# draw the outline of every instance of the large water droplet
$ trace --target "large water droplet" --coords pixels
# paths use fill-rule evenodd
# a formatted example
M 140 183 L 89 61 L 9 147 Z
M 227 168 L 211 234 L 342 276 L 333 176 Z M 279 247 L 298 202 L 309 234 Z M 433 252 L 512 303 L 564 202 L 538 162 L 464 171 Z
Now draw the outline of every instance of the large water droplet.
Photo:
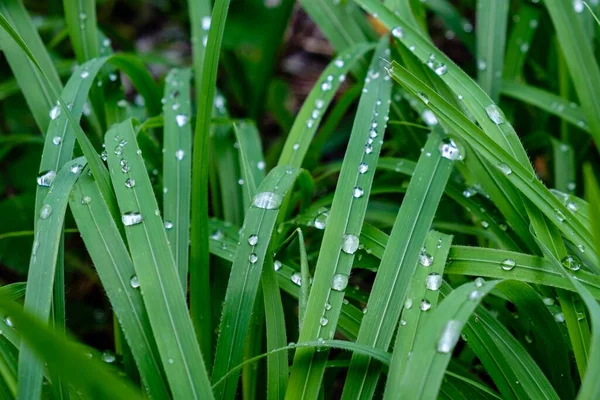
M 167 220 L 168 221 L 164 221 L 164 228 L 167 230 L 169 230 L 173 228 L 173 224 L 172 222 Z
M 505 122 L 505 120 L 504 116 L 498 106 L 494 104 L 491 104 L 487 106 L 486 105 L 485 110 L 489 118 L 497 125 L 499 125 Z
M 501 163 L 497 165 L 497 168 L 506 176 L 510 175 L 512 173 L 512 169 L 508 165 L 504 163 Z
M 507 258 L 501 262 L 501 268 L 506 271 L 509 271 L 516 267 L 516 263 L 513 259 Z
M 177 125 L 180 127 L 182 127 L 186 125 L 188 121 L 188 116 L 183 114 L 179 114 L 175 117 Z
M 184 159 L 185 154 L 184 150 L 180 149 L 179 149 L 175 152 L 175 157 L 180 161 Z
M 561 263 L 564 267 L 573 271 L 577 271 L 581 268 L 581 264 L 580 260 L 576 257 L 572 255 L 568 255 L 563 258 L 562 257 Z
M 357 186 L 353 188 L 353 197 L 355 198 L 359 198 L 363 196 L 364 192 L 364 191 L 361 187 Z
M 101 360 L 107 363 L 112 363 L 116 361 L 116 357 L 115 356 L 112 352 L 108 351 L 105 351 L 102 353 Z
M 460 337 L 460 333 L 464 324 L 458 320 L 448 320 L 445 325 L 438 340 L 437 347 L 437 352 L 446 354 L 452 351 L 456 345 Z
M 131 277 L 130 282 L 130 286 L 135 289 L 139 288 L 140 287 L 140 283 L 138 278 L 137 275 L 135 275 Z
M 298 286 L 301 286 L 302 281 L 301 274 L 298 272 L 294 272 L 291 276 L 291 281 Z
M 248 259 L 251 264 L 255 264 L 258 260 L 258 258 L 257 254 L 253 253 L 251 253 L 248 258 Z
M 422 266 L 427 267 L 429 267 L 433 262 L 433 256 L 432 256 L 423 249 L 420 253 L 419 256 L 419 262 Z
M 73 164 L 70 168 L 70 172 L 75 174 L 79 174 L 83 169 L 83 165 L 79 164 Z
M 337 291 L 344 291 L 346 288 L 348 284 L 348 276 L 343 274 L 335 274 L 332 281 L 332 289 L 336 290 Z
M 125 185 L 127 188 L 131 188 L 135 187 L 136 183 L 134 179 L 130 178 L 127 178 L 125 181 Z
M 62 142 L 62 137 L 60 136 L 57 136 L 53 137 L 52 141 L 54 145 L 60 145 Z
M 319 214 L 318 214 L 314 221 L 314 227 L 321 230 L 325 229 L 327 222 L 328 218 L 328 214 L 327 212 L 323 212 Z
M 51 215 L 53 210 L 51 206 L 49 204 L 45 204 L 41 207 L 40 212 L 40 219 L 44 220 L 49 218 Z
M 440 143 L 439 150 L 442 157 L 454 161 L 462 158 L 461 157 L 460 150 L 452 139 L 448 138 L 444 138 L 442 142 Z
M 50 118 L 53 120 L 57 119 L 61 114 L 61 109 L 59 105 L 58 104 L 52 108 L 49 113 Z
M 360 174 L 363 174 L 367 172 L 369 168 L 368 164 L 367 164 L 363 162 L 359 164 L 359 166 L 358 170 Z
M 444 75 L 447 71 L 447 67 L 445 64 L 441 63 L 439 64 L 438 64 L 434 70 L 437 75 L 440 76 Z
M 356 236 L 352 234 L 346 234 L 343 238 L 342 247 L 342 251 L 348 254 L 354 254 L 357 250 L 359 246 L 359 238 Z
M 275 271 L 279 271 L 281 269 L 282 265 L 282 264 L 279 260 L 275 260 L 274 263 L 274 269 Z
M 141 213 L 137 212 L 127 212 L 122 214 L 122 221 L 125 226 L 130 226 L 138 224 L 142 222 L 143 220 Z
M 320 325 L 322 326 L 326 326 L 328 323 L 329 322 L 327 318 L 323 317 L 320 320 Z
M 392 29 L 392 36 L 394 36 L 396 38 L 401 39 L 405 37 L 404 30 L 400 27 L 398 26 Z
M 420 307 L 421 311 L 427 311 L 431 308 L 431 304 L 427 299 L 423 299 L 420 304 Z
M 584 10 L 584 4 L 583 0 L 573 0 L 573 8 L 576 13 L 582 13 Z
M 441 275 L 437 273 L 431 273 L 426 277 L 425 284 L 427 289 L 433 291 L 437 291 L 441 287 L 443 280 L 442 275 Z
M 485 280 L 481 277 L 479 277 L 474 280 L 475 287 L 479 288 L 483 286 L 485 284 Z
M 429 109 L 424 109 L 422 113 L 421 112 L 421 117 L 427 126 L 434 126 L 438 124 L 439 122 L 437 118 L 433 112 Z
M 565 318 L 563 313 L 561 312 L 554 314 L 554 320 L 560 323 L 564 323 L 565 322 Z
M 282 202 L 282 196 L 276 193 L 272 192 L 262 192 L 255 195 L 253 199 L 253 204 L 254 206 L 262 209 L 266 209 L 270 210 L 279 208 Z
M 248 244 L 251 246 L 255 246 L 258 242 L 258 236 L 255 234 L 253 234 L 248 237 Z
M 56 176 L 56 172 L 53 170 L 47 170 L 39 173 L 36 180 L 38 185 L 44 187 L 50 187 Z

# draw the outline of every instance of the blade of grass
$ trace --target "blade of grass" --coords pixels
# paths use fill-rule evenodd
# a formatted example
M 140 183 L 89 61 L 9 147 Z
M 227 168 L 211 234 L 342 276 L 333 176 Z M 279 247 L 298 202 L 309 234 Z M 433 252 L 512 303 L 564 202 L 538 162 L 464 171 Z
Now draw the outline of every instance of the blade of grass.
M 335 332 L 346 287 L 357 247 L 373 179 L 385 131 L 391 93 L 391 82 L 385 78 L 381 57 L 386 56 L 388 51 L 387 42 L 389 38 L 384 37 L 380 41 L 375 51 L 364 86 L 339 178 L 315 270 L 315 276 L 299 341 L 332 338 Z M 309 349 L 303 349 L 296 352 L 287 391 L 286 398 L 317 398 L 326 363 L 328 352 L 315 352 Z M 302 161 L 312 135 L 303 138 L 298 152 L 302 151 L 301 155 L 291 155 L 289 162 L 293 165 Z M 293 137 L 290 133 L 280 161 L 286 160 L 286 150 Z M 303 107 L 295 123 L 304 123 Z M 314 100 L 312 92 L 305 103 L 312 107 Z M 322 96 L 329 96 L 328 91 Z
M 443 142 L 443 133 L 438 129 L 431 132 L 420 158 L 393 226 L 390 239 L 395 246 L 386 246 L 367 306 L 368 312 L 363 319 L 357 342 L 377 348 L 387 349 L 392 339 L 408 289 L 409 281 L 414 274 L 420 259 L 427 265 L 431 261 L 428 255 L 421 253 L 425 240 L 445 186 L 452 170 L 453 163 L 450 159 L 443 157 L 440 150 L 442 146 L 450 144 Z M 348 382 L 365 382 L 362 385 L 349 388 L 357 391 L 348 394 L 368 397 L 373 394 L 379 374 L 378 370 L 369 364 L 368 360 L 356 357 L 351 364 Z
M 206 363 L 210 365 L 212 350 L 212 335 L 210 311 L 211 298 L 210 293 L 210 263 L 208 239 L 208 210 L 209 138 L 211 119 L 216 88 L 217 71 L 221 46 L 230 0 L 217 0 L 214 5 L 207 40 L 206 51 L 202 66 L 202 76 L 196 90 L 200 93 L 199 97 L 193 146 L 192 177 L 191 245 L 190 260 L 190 311 L 198 341 Z
M 505 60 L 503 71 L 503 78 L 506 80 L 514 80 L 521 76 L 523 72 L 523 67 L 532 42 L 539 23 L 539 9 L 530 6 L 526 4 L 522 4 L 517 15 L 518 17 L 514 24 L 507 42 Z
M 74 194 L 70 199 L 70 207 L 87 249 L 125 335 L 130 346 L 148 394 L 154 398 L 164 398 L 169 396 L 169 392 L 150 324 L 140 291 L 136 288 L 137 284 L 134 267 L 123 239 L 93 178 L 84 173 L 75 185 Z
M 213 371 L 213 381 L 217 381 L 242 360 L 243 350 L 251 314 L 257 291 L 265 258 L 278 214 L 280 206 L 286 193 L 291 187 L 299 171 L 283 167 L 278 167 L 269 174 L 258 188 L 246 217 L 240 238 L 240 244 L 236 250 L 223 309 Z M 222 398 L 232 398 L 235 394 L 239 376 L 231 376 L 217 392 L 215 397 Z
M 53 191 L 47 195 L 39 212 L 34 241 L 30 261 L 24 307 L 25 310 L 43 321 L 47 321 L 49 317 L 59 246 L 62 236 L 62 229 L 69 195 L 73 186 L 80 174 L 86 161 L 82 157 L 66 163 L 56 175 L 53 185 Z M 19 358 L 18 399 L 40 398 L 42 385 L 42 363 L 35 355 L 32 348 L 22 343 Z
M 112 180 L 126 233 L 136 274 L 161 358 L 174 398 L 212 399 L 212 393 L 200 349 L 194 335 L 194 331 L 186 305 L 184 293 L 179 280 L 174 260 L 169 247 L 163 221 L 157 211 L 158 207 L 148 175 L 136 141 L 136 136 L 130 120 L 115 125 L 106 133 L 105 141 L 108 152 L 108 163 Z M 135 180 L 135 185 L 126 185 L 127 179 Z
M 478 78 L 478 82 L 482 89 L 487 93 L 493 101 L 498 101 L 502 79 L 505 51 L 505 45 L 509 4 L 509 0 L 477 0 L 476 25 L 477 60 Z
M 55 93 L 60 93 L 62 85 L 53 63 L 29 15 L 20 0 L 5 0 L 0 3 L 0 13 L 18 33 L 29 48 L 42 69 L 46 72 L 45 76 L 29 61 L 27 55 L 20 50 L 18 45 L 10 40 L 10 32 L 8 35 L 0 29 L 0 44 L 9 64 L 40 130 L 43 134 L 47 131 L 50 120 L 49 111 L 54 106 L 56 99 Z
M 190 124 L 184 123 L 190 114 L 190 85 L 191 71 L 173 69 L 167 74 L 164 98 L 166 100 L 163 106 L 164 122 L 163 185 L 163 205 L 164 221 L 168 240 L 174 257 L 182 287 L 186 292 L 187 283 L 189 252 L 190 208 L 191 191 L 192 137 Z
M 81 65 L 86 61 L 99 56 L 98 35 L 98 29 L 96 25 L 96 7 L 95 0 L 63 0 L 63 8 L 65 13 L 65 17 L 71 42 L 77 60 Z

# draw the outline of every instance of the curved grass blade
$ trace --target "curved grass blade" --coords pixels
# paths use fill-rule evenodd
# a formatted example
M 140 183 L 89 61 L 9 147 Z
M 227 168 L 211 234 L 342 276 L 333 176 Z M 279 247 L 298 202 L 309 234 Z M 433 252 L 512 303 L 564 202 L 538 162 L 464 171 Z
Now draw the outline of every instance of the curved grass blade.
M 108 153 L 108 163 L 112 181 L 122 215 L 121 219 L 124 224 L 134 266 L 162 362 L 174 397 L 190 399 L 212 399 L 212 392 L 187 308 L 183 290 L 179 281 L 175 264 L 168 244 L 163 222 L 158 211 L 158 207 L 148 175 L 136 141 L 136 136 L 130 119 L 114 126 L 107 132 L 105 140 Z M 129 178 L 136 182 L 131 188 L 126 183 Z
M 526 84 L 508 81 L 505 80 L 502 85 L 502 94 L 511 98 L 523 101 L 539 108 L 558 117 L 589 133 L 589 127 L 586 119 L 579 106 L 559 96 L 538 88 Z
M 188 270 L 190 218 L 192 145 L 191 126 L 187 122 L 188 117 L 191 113 L 189 85 L 192 71 L 172 69 L 166 79 L 163 110 L 164 117 L 163 186 L 164 222 L 168 240 L 174 257 L 182 287 L 186 291 Z
M 150 324 L 140 291 L 136 288 L 137 284 L 134 267 L 123 239 L 93 178 L 84 173 L 76 184 L 70 202 L 70 207 L 82 237 L 98 274 L 131 349 L 149 396 L 153 398 L 169 398 L 169 392 Z
M 250 208 L 247 212 L 245 221 L 240 238 L 240 244 L 236 250 L 223 309 L 213 371 L 213 381 L 220 379 L 233 367 L 241 362 L 252 309 L 254 303 L 265 258 L 275 224 L 283 198 L 294 182 L 299 171 L 283 167 L 277 167 L 270 173 L 259 187 Z M 217 398 L 232 398 L 235 394 L 238 379 L 238 375 L 230 377 L 216 393 Z
M 3 26 L 4 30 L 0 29 L 0 44 L 9 64 L 40 130 L 43 134 L 47 131 L 50 120 L 49 112 L 54 105 L 57 97 L 53 95 L 60 92 L 62 85 L 53 63 L 29 15 L 20 0 L 5 0 L 0 3 L 0 13 L 8 24 L 14 26 L 14 31 L 18 33 L 41 67 L 46 72 L 45 76 L 28 60 L 28 56 L 21 51 L 19 44 L 12 41 L 10 32 Z
M 53 191 L 47 195 L 39 212 L 29 269 L 24 307 L 25 310 L 43 321 L 47 321 L 50 314 L 50 308 L 57 260 L 68 199 L 69 195 L 85 164 L 85 159 L 79 158 L 65 164 L 58 173 L 53 182 Z M 42 363 L 35 355 L 32 349 L 25 344 L 22 344 L 19 356 L 19 362 L 18 399 L 25 399 L 40 398 L 42 385 Z
M 117 373 L 98 360 L 87 357 L 81 350 L 81 345 L 68 340 L 54 332 L 41 322 L 27 313 L 18 305 L 2 297 L 0 301 L 0 308 L 11 316 L 12 321 L 21 334 L 25 345 L 32 349 L 40 360 L 47 364 L 49 369 L 57 372 L 64 380 L 69 382 L 90 398 L 110 398 L 142 399 L 141 394 L 129 383 L 118 377 Z M 21 389 L 19 389 L 18 398 L 23 396 Z M 24 397 L 30 399 L 39 397 Z
M 369 69 L 340 174 L 317 262 L 314 280 L 308 302 L 307 310 L 299 341 L 333 338 L 335 332 L 348 279 L 357 247 L 373 179 L 385 131 L 391 93 L 391 82 L 385 78 L 383 71 L 384 64 L 380 58 L 388 53 L 387 37 L 383 37 L 379 42 Z M 296 351 L 286 398 L 317 398 L 326 363 L 328 352 L 317 352 L 307 349 Z M 302 160 L 292 156 L 289 162 L 293 164 Z M 304 140 L 300 148 L 307 149 L 309 143 Z M 293 138 L 290 134 L 286 143 L 286 148 Z M 312 105 L 311 94 L 305 104 Z M 285 159 L 285 148 L 280 162 Z M 301 114 L 296 120 L 303 122 Z
M 502 79 L 505 51 L 505 45 L 509 4 L 509 0 L 477 0 L 476 25 L 477 60 L 478 78 L 478 82 L 482 89 L 487 93 L 493 101 L 498 101 Z
M 441 130 L 437 129 L 431 132 L 420 158 L 393 226 L 389 242 L 395 245 L 385 247 L 367 306 L 368 312 L 363 319 L 357 342 L 377 348 L 387 349 L 392 339 L 407 293 L 409 281 L 414 275 L 428 231 L 446 184 L 452 171 L 453 161 L 442 156 L 440 148 L 444 145 Z M 362 396 L 364 389 L 367 397 L 373 393 L 378 376 L 378 370 L 369 365 L 368 361 L 356 357 L 351 364 L 349 375 L 351 381 L 367 381 L 359 388 L 361 392 L 355 394 Z
M 214 5 L 207 40 L 206 51 L 202 66 L 202 77 L 196 90 L 200 93 L 198 105 L 193 146 L 192 177 L 191 245 L 190 260 L 190 310 L 198 341 L 205 358 L 205 363 L 210 363 L 212 351 L 212 335 L 210 309 L 211 300 L 210 293 L 210 263 L 208 237 L 209 212 L 208 207 L 210 124 L 215 97 L 217 73 L 221 47 L 230 0 L 217 0 Z
M 582 23 L 578 18 L 577 12 L 583 12 L 583 8 L 575 10 L 574 3 L 557 0 L 547 0 L 545 4 L 554 26 L 573 84 L 590 128 L 590 132 L 596 143 L 600 143 L 600 96 L 595 88 L 600 87 L 600 69 L 594 55 L 591 43 L 586 34 Z
M 372 44 L 360 43 L 339 54 L 337 58 L 330 63 L 320 76 L 317 82 L 304 102 L 289 133 L 277 165 L 288 165 L 294 168 L 300 168 L 325 111 L 350 70 L 366 52 L 372 49 Z
M 439 287 L 441 284 L 448 253 L 453 237 L 430 230 L 424 249 L 426 257 L 432 257 L 432 261 L 430 266 L 419 265 L 411 278 L 397 334 L 391 363 L 390 376 L 394 373 L 398 374 L 405 371 L 418 337 L 428 333 L 424 328 L 438 304 Z M 376 376 L 372 372 L 364 382 L 372 385 L 365 393 L 373 393 L 377 382 Z M 362 394 L 362 390 L 354 392 Z M 347 384 L 347 388 L 352 387 Z M 349 394 L 353 392 L 349 390 Z

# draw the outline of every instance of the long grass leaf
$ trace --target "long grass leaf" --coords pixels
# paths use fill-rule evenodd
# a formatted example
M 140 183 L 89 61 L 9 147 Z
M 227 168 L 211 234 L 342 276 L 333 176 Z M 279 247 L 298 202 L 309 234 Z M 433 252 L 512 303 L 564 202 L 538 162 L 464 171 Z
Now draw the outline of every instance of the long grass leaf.
M 299 341 L 315 340 L 319 338 L 328 339 L 333 337 L 338 321 L 341 306 L 355 254 L 359 244 L 359 236 L 361 231 L 373 178 L 373 171 L 376 167 L 385 131 L 391 93 L 391 84 L 384 76 L 381 57 L 387 54 L 387 38 L 383 37 L 379 43 L 369 69 L 340 174 L 315 270 L 315 277 L 308 301 L 307 310 Z M 306 348 L 296 352 L 287 392 L 285 398 L 317 398 L 327 358 L 327 352 L 315 352 Z M 293 165 L 299 159 L 293 156 L 290 161 Z M 305 104 L 312 105 L 310 96 Z M 307 149 L 308 143 L 299 147 Z M 291 142 L 289 137 L 286 146 Z
M 161 358 L 174 398 L 207 399 L 212 398 L 212 393 L 204 364 L 187 308 L 183 290 L 179 280 L 173 256 L 168 245 L 165 229 L 145 166 L 137 145 L 135 134 L 131 120 L 113 126 L 107 133 L 105 141 L 108 152 L 108 163 L 112 180 L 126 233 L 136 274 Z M 135 185 L 127 184 L 128 180 L 135 180 Z

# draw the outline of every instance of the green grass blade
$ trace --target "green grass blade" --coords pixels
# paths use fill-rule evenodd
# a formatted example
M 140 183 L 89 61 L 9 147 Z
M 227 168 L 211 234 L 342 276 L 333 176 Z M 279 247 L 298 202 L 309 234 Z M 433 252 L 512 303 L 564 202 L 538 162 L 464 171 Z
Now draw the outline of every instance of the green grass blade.
M 158 211 L 158 207 L 148 175 L 136 141 L 135 133 L 130 120 L 115 125 L 107 132 L 105 140 L 108 153 L 108 161 L 112 182 L 114 187 L 139 284 L 161 358 L 174 397 L 192 399 L 212 399 L 212 393 L 200 351 L 187 308 L 183 290 L 179 280 L 175 263 L 168 244 L 163 222 Z M 135 180 L 135 185 L 126 185 L 127 179 Z
M 12 301 L 18 300 L 25 296 L 26 286 L 26 282 L 19 282 L 15 283 L 4 285 L 0 287 L 0 295 L 6 299 Z
M 337 58 L 329 64 L 320 76 L 317 82 L 304 102 L 302 107 L 298 113 L 291 130 L 289 133 L 279 159 L 278 165 L 288 165 L 295 168 L 301 167 L 304 159 L 324 113 L 344 80 L 346 75 L 352 67 L 372 46 L 364 43 L 360 43 L 339 54 Z
M 584 167 L 585 189 L 585 196 L 588 202 L 592 204 L 600 204 L 600 189 L 599 187 L 591 165 L 587 165 Z M 600 252 L 600 207 L 596 206 L 591 208 L 590 213 L 591 218 L 594 222 L 591 226 L 591 230 L 593 235 L 594 243 L 597 252 Z
M 387 54 L 387 37 L 383 37 L 379 43 L 370 65 L 345 155 L 315 270 L 315 276 L 299 341 L 332 338 L 335 333 L 344 294 L 357 247 L 373 179 L 385 131 L 391 93 L 391 82 L 384 77 L 382 57 Z M 317 398 L 328 353 L 303 349 L 296 352 L 286 398 Z M 290 162 L 294 164 L 301 161 L 304 155 L 300 157 L 292 155 Z M 303 137 L 300 149 L 308 149 L 308 143 Z M 305 104 L 311 106 L 315 103 L 310 94 Z M 303 107 L 296 121 L 303 122 Z M 291 134 L 286 143 L 286 149 L 291 143 Z M 285 147 L 280 162 L 285 159 Z M 310 140 L 311 134 L 306 140 Z
M 75 185 L 74 194 L 70 199 L 70 207 L 82 237 L 102 283 L 132 351 L 143 381 L 149 395 L 154 398 L 164 398 L 169 396 L 169 392 L 150 324 L 140 291 L 136 288 L 135 271 L 126 246 L 102 196 L 92 177 L 84 173 Z
M 521 76 L 525 62 L 527 56 L 536 31 L 539 24 L 539 9 L 530 6 L 526 4 L 522 4 L 519 10 L 518 19 L 514 24 L 507 42 L 505 60 L 503 71 L 503 78 L 506 80 L 513 80 Z
M 187 0 L 188 6 L 190 22 L 192 50 L 193 65 L 196 93 L 196 104 L 200 104 L 202 93 L 199 89 L 201 86 L 206 45 L 208 42 L 208 32 L 211 22 L 211 2 L 208 0 Z
M 589 127 L 586 119 L 582 111 L 579 106 L 559 96 L 535 87 L 520 83 L 508 81 L 504 81 L 502 85 L 502 94 L 508 97 L 519 100 L 532 105 L 558 117 L 583 130 L 589 132 Z
M 269 174 L 258 188 L 246 217 L 240 238 L 240 244 L 236 251 L 224 304 L 220 327 L 220 334 L 218 339 L 212 378 L 216 381 L 223 377 L 232 368 L 241 362 L 252 309 L 255 299 L 264 262 L 281 204 L 286 193 L 292 186 L 299 171 L 283 167 L 278 167 Z M 238 379 L 238 375 L 230 377 L 216 393 L 217 398 L 232 398 L 235 394 Z
M 29 268 L 24 309 L 43 321 L 47 321 L 49 317 L 56 265 L 62 234 L 62 229 L 69 195 L 73 186 L 80 174 L 86 161 L 82 157 L 65 164 L 57 174 L 53 184 L 53 191 L 47 195 L 37 217 L 38 218 Z M 19 366 L 18 399 L 40 398 L 42 385 L 42 363 L 35 355 L 32 349 L 26 345 L 22 345 L 19 357 Z
M 14 324 L 22 335 L 25 344 L 30 347 L 35 353 L 51 370 L 55 371 L 65 380 L 69 382 L 91 398 L 138 399 L 142 399 L 141 394 L 130 384 L 119 377 L 116 372 L 98 360 L 89 358 L 81 350 L 81 345 L 69 341 L 51 330 L 40 321 L 23 311 L 22 307 L 4 298 L 0 298 L 0 308 L 11 316 Z M 23 392 L 19 388 L 18 397 L 23 396 Z M 29 399 L 38 397 L 24 397 Z
M 244 203 L 246 210 L 250 205 L 251 200 L 255 193 L 257 188 L 265 177 L 265 170 L 266 166 L 263 155 L 260 134 L 254 123 L 242 121 L 234 124 L 234 130 L 237 146 L 239 152 L 240 164 L 242 172 L 242 192 L 245 194 L 244 199 Z
M 502 79 L 505 51 L 505 45 L 509 4 L 509 0 L 477 0 L 476 27 L 476 31 L 478 82 L 482 89 L 487 93 L 493 101 L 498 101 Z
M 573 185 L 575 182 L 576 177 L 575 156 L 573 149 L 570 145 L 566 144 L 554 139 L 551 139 L 553 154 L 554 184 L 555 188 L 565 193 L 572 192 Z
M 47 131 L 50 120 L 49 111 L 55 105 L 56 99 L 55 93 L 59 93 L 62 88 L 62 84 L 51 59 L 31 19 L 20 0 L 5 0 L 0 3 L 0 13 L 7 23 L 13 26 L 15 31 L 21 36 L 23 41 L 46 74 L 42 75 L 38 69 L 28 60 L 28 56 L 22 52 L 19 44 L 12 41 L 11 36 L 4 26 L 5 31 L 0 30 L 0 45 L 18 83 L 40 130 L 43 134 Z
M 443 157 L 439 147 L 443 145 L 443 133 L 436 129 L 431 132 L 420 158 L 393 226 L 389 241 L 397 245 L 386 247 L 381 259 L 382 259 L 367 306 L 368 312 L 363 319 L 357 342 L 386 350 L 389 346 L 401 312 L 402 306 L 407 295 L 409 280 L 413 277 L 419 261 L 424 243 L 444 189 L 452 170 L 453 162 Z M 349 394 L 363 395 L 362 390 L 366 390 L 365 396 L 372 395 L 378 376 L 378 370 L 369 365 L 368 361 L 356 357 L 351 365 L 350 382 L 366 380 L 365 384 L 355 388 L 361 392 Z M 422 255 L 426 264 L 430 261 L 426 255 Z
M 165 103 L 163 107 L 164 122 L 163 186 L 164 221 L 168 240 L 174 257 L 182 287 L 187 289 L 187 282 L 189 251 L 190 212 L 191 186 L 192 143 L 191 126 L 187 122 L 187 117 L 191 114 L 190 97 L 190 82 L 191 74 L 190 70 L 179 70 L 173 69 L 167 75 L 164 95 Z
M 587 38 L 583 25 L 579 19 L 573 3 L 557 0 L 548 0 L 545 4 L 551 18 L 575 89 L 590 128 L 590 132 L 596 143 L 600 143 L 600 96 L 597 92 L 596 88 L 600 87 L 600 69 L 596 61 L 591 44 Z
M 63 0 L 65 16 L 71 42 L 76 58 L 81 65 L 86 61 L 99 56 L 98 35 L 98 29 L 96 25 L 96 4 L 95 0 Z
M 210 291 L 210 263 L 208 237 L 208 192 L 210 127 L 216 88 L 217 72 L 222 41 L 230 0 L 217 0 L 214 6 L 207 38 L 206 51 L 202 66 L 202 77 L 196 91 L 200 93 L 197 112 L 193 146 L 192 177 L 191 245 L 190 260 L 190 306 L 192 319 L 201 349 L 204 355 L 206 364 L 210 363 L 212 351 L 212 336 L 210 306 L 211 302 Z
M 406 369 L 419 336 L 429 334 L 424 328 L 436 309 L 438 304 L 439 287 L 441 284 L 448 253 L 453 237 L 430 230 L 424 249 L 434 259 L 429 267 L 422 266 L 417 268 L 411 279 L 398 330 L 388 376 L 401 376 Z M 375 379 L 371 379 L 372 383 L 376 383 Z M 369 392 L 373 393 L 374 387 Z M 424 306 L 430 308 L 424 310 Z

